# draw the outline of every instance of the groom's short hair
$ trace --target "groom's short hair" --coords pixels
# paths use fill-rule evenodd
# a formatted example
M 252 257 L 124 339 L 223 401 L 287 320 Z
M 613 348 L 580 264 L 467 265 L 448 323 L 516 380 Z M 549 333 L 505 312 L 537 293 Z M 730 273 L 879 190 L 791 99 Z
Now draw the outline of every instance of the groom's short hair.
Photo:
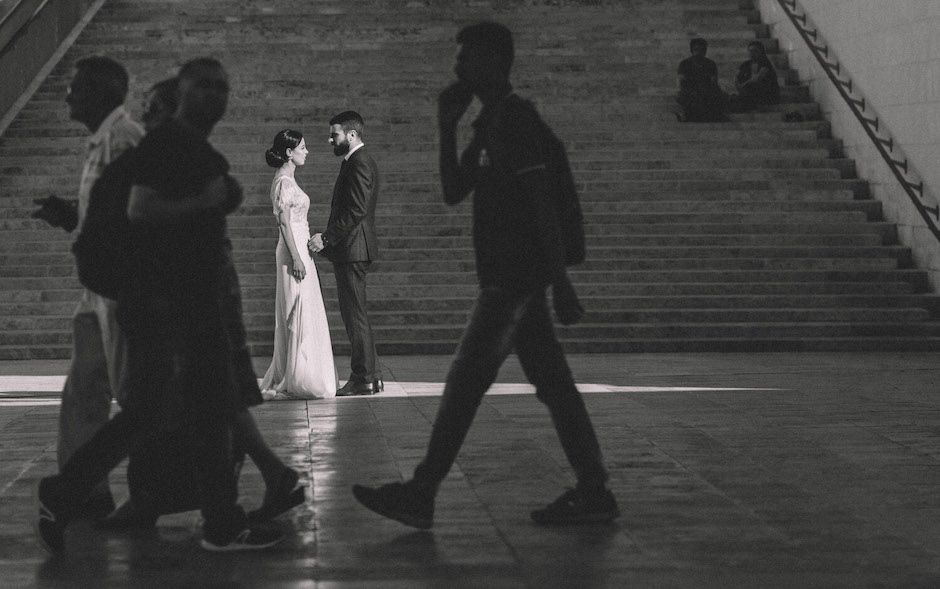
M 360 138 L 362 138 L 364 123 L 363 119 L 357 112 L 349 110 L 340 113 L 334 116 L 329 122 L 329 126 L 338 125 L 342 126 L 343 131 L 347 133 L 352 130 L 356 131 Z

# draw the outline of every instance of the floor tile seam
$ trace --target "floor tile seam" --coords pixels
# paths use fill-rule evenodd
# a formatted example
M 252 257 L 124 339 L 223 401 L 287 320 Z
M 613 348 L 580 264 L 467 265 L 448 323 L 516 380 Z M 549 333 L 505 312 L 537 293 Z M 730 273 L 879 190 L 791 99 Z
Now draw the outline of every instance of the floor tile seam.
M 382 417 L 376 413 L 373 404 L 379 396 L 373 396 L 366 399 L 370 414 L 377 430 L 383 441 L 387 454 L 395 465 L 395 467 L 401 477 L 406 474 L 395 447 L 390 441 L 391 437 L 384 426 Z M 409 403 L 416 412 L 427 421 L 430 422 L 427 416 L 415 402 L 409 398 Z
M 776 412 L 771 415 L 761 412 L 762 409 L 766 411 L 767 407 L 747 405 L 743 407 L 738 403 L 710 398 L 708 391 L 692 391 L 687 394 L 691 397 L 700 398 L 722 408 L 724 412 L 742 417 L 734 423 L 746 424 L 756 427 L 768 427 L 772 426 L 779 428 L 780 424 L 768 424 L 767 421 L 779 421 L 780 415 Z M 897 441 L 891 440 L 879 432 L 870 430 L 876 426 L 849 419 L 840 423 L 862 430 L 869 431 L 872 435 L 880 437 L 894 445 L 900 445 Z M 804 401 L 795 401 L 785 397 L 778 397 L 775 402 L 792 408 L 796 414 L 803 413 L 809 409 Z M 677 419 L 682 419 L 682 415 L 667 407 L 657 406 L 649 408 L 660 413 L 667 412 Z M 839 424 L 819 422 L 816 426 L 827 431 Z M 821 418 L 825 417 L 825 413 L 818 412 L 811 415 Z M 795 426 L 782 426 L 786 430 L 792 431 Z M 886 403 L 882 400 L 870 399 L 882 405 Z M 708 426 L 698 424 L 697 427 L 708 433 L 703 429 Z M 727 427 L 727 420 L 722 420 L 723 424 Z M 806 436 L 797 436 L 806 439 Z M 642 403 L 642 399 L 637 401 Z M 804 425 L 800 427 L 810 427 Z
M 723 497 L 748 519 L 754 522 L 777 542 L 786 543 L 790 540 L 780 528 L 768 522 L 750 507 L 738 499 L 730 496 L 728 492 L 720 488 L 697 471 L 688 467 L 671 455 L 663 451 L 666 456 L 675 463 L 681 465 L 684 471 L 717 495 Z M 549 460 L 554 463 L 562 470 L 568 468 L 567 462 L 562 462 L 557 455 L 544 451 L 545 446 L 539 443 L 538 436 L 526 435 L 527 439 Z M 643 548 L 642 542 L 628 532 L 625 532 L 641 554 L 649 552 Z M 545 435 L 547 432 L 530 428 L 521 428 L 525 431 L 530 431 L 536 434 Z M 515 419 L 507 416 L 500 411 L 495 411 L 502 417 L 514 423 Z M 470 481 L 471 477 L 467 477 L 468 484 L 473 486 Z M 505 536 L 500 529 L 501 538 Z M 479 498 L 478 494 L 474 491 L 475 496 Z M 557 440 L 557 432 L 554 436 Z M 491 512 L 487 507 L 487 513 Z
M 475 484 L 472 481 L 472 477 L 465 475 L 463 478 L 466 485 L 470 490 L 477 502 L 483 509 L 486 513 L 490 523 L 502 543 L 512 556 L 514 562 L 517 567 L 524 567 L 525 563 L 523 556 L 512 543 L 506 533 L 498 523 L 498 519 L 489 506 L 489 505 L 480 495 Z M 454 466 L 459 468 L 459 459 L 455 462 Z
M 25 465 L 20 468 L 19 472 L 12 477 L 11 478 L 8 483 L 0 487 L 0 497 L 6 496 L 7 492 L 24 477 L 26 473 L 30 471 L 35 466 L 36 460 L 34 459 L 25 461 Z M 45 449 L 36 456 L 41 457 L 45 452 Z
M 700 482 L 703 486 L 735 506 L 742 514 L 759 523 L 781 541 L 785 543 L 790 541 L 784 530 L 768 521 L 756 511 L 754 507 L 740 497 L 736 496 L 733 492 L 721 487 L 698 469 L 690 465 L 687 461 L 677 457 L 672 451 L 647 436 L 643 436 L 649 444 L 682 468 L 684 472 Z M 735 449 L 722 445 L 723 449 L 722 455 L 733 453 L 750 462 L 752 466 L 762 471 L 769 473 L 774 472 L 770 468 L 742 454 Z
M 884 445 L 896 446 L 904 449 L 905 453 L 912 454 L 930 460 L 924 465 L 929 465 L 940 466 L 940 452 L 932 453 L 915 447 L 913 443 L 894 439 L 882 431 L 877 430 L 877 424 L 871 424 L 856 422 L 850 422 L 858 428 L 867 431 L 884 442 Z M 873 467 L 866 466 L 859 464 L 866 469 L 872 469 Z
M 786 474 L 778 469 L 771 469 L 765 466 L 751 456 L 743 456 L 760 469 L 771 474 L 770 483 L 776 478 L 782 483 L 793 485 L 795 490 L 814 501 L 801 501 L 801 504 L 829 505 L 828 513 L 846 507 L 844 501 L 831 499 L 832 495 L 827 489 L 823 488 L 816 482 L 818 477 L 801 478 Z M 925 550 L 926 546 L 921 546 L 907 537 L 895 535 L 892 528 L 888 528 L 877 522 L 884 521 L 884 517 L 880 519 L 871 515 L 883 510 L 860 506 L 866 502 L 860 500 L 869 497 L 881 496 L 881 493 L 874 493 L 862 492 L 858 484 L 843 485 L 843 489 L 851 489 L 859 502 L 851 502 L 858 507 L 847 511 L 854 521 L 862 522 L 887 536 L 905 541 L 921 550 Z M 724 489 L 708 480 L 710 485 L 734 503 L 744 505 L 740 499 L 734 497 L 732 492 Z M 861 465 L 843 459 L 839 462 L 852 464 L 851 472 L 855 472 L 860 469 L 869 470 Z M 689 468 L 686 464 L 671 454 L 666 454 L 685 468 Z M 747 510 L 752 512 L 757 518 L 764 519 L 748 505 Z M 765 524 L 777 529 L 779 528 L 764 520 Z M 706 477 L 696 472 L 697 475 L 707 481 Z M 898 495 L 896 490 L 891 496 Z M 835 453 L 833 457 L 842 457 Z M 891 514 L 883 513 L 885 517 Z
M 541 439 L 549 435 L 548 426 L 532 427 L 518 423 L 517 417 L 500 410 L 496 404 L 492 403 L 484 396 L 482 403 L 488 407 L 499 419 L 511 423 L 518 436 L 520 433 L 528 443 L 549 461 L 553 463 L 562 471 L 570 470 L 570 466 L 567 461 L 563 462 L 558 459 L 557 452 L 561 450 L 558 432 L 551 424 L 551 434 L 558 446 L 554 453 L 547 450 L 545 444 L 540 443 Z M 543 409 L 543 417 L 546 423 L 551 423 L 551 415 L 543 403 L 539 402 L 539 408 Z M 603 449 L 603 440 L 599 441 Z M 595 425 L 595 430 L 599 429 Z

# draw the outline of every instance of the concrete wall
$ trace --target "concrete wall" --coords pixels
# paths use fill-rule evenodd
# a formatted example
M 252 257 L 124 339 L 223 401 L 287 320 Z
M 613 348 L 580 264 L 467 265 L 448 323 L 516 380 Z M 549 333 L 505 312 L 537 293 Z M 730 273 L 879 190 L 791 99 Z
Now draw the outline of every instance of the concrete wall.
M 835 57 L 860 93 L 875 112 L 900 149 L 895 151 L 896 159 L 909 159 L 914 174 L 909 179 L 922 179 L 927 188 L 924 201 L 931 206 L 940 199 L 940 0 L 798 0 L 798 12 L 805 12 L 830 49 L 830 62 Z M 874 197 L 883 202 L 886 219 L 898 224 L 902 242 L 913 248 L 917 266 L 929 270 L 933 288 L 940 292 L 940 243 L 928 228 L 852 113 L 843 101 L 776 0 L 757 0 L 763 21 L 771 26 L 771 34 L 776 37 L 803 81 L 809 84 L 814 99 L 820 103 L 825 117 L 832 122 L 834 136 L 844 141 L 847 156 L 855 159 L 860 177 L 870 181 Z

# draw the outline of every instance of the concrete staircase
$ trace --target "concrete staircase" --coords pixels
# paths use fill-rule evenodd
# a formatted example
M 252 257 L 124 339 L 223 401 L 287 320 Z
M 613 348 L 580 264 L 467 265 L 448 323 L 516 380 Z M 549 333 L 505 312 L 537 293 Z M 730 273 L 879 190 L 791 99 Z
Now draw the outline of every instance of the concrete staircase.
M 897 245 L 895 227 L 882 221 L 879 203 L 871 199 L 807 94 L 782 61 L 751 3 L 743 0 L 520 1 L 347 1 L 130 0 L 107 2 L 0 140 L 0 359 L 68 357 L 70 350 L 70 314 L 79 295 L 67 235 L 28 218 L 32 199 L 53 192 L 66 196 L 75 193 L 85 132 L 69 120 L 62 100 L 74 60 L 100 52 L 121 60 L 133 75 L 132 111 L 139 114 L 141 93 L 154 82 L 173 74 L 184 59 L 207 54 L 220 58 L 231 72 L 233 92 L 229 114 L 212 136 L 248 194 L 247 203 L 231 220 L 253 352 L 263 356 L 272 350 L 276 229 L 267 194 L 273 171 L 264 165 L 263 154 L 275 132 L 287 126 L 304 132 L 311 155 L 297 179 L 312 197 L 311 228 L 323 228 L 338 163 L 326 143 L 328 118 L 346 107 L 361 111 L 367 122 L 365 139 L 381 165 L 385 186 L 377 220 L 383 254 L 370 277 L 370 307 L 381 353 L 447 353 L 454 349 L 475 293 L 469 202 L 453 209 L 442 204 L 436 168 L 435 96 L 451 78 L 455 34 L 460 25 L 483 18 L 500 20 L 516 31 L 515 89 L 534 101 L 568 146 L 587 221 L 588 261 L 571 272 L 589 314 L 584 324 L 558 330 L 571 352 L 940 349 L 939 297 L 927 292 L 926 274 L 912 267 L 910 250 Z M 706 36 L 724 82 L 729 84 L 751 38 L 759 38 L 771 52 L 785 85 L 783 104 L 718 124 L 678 124 L 672 114 L 676 67 L 692 36 Z M 348 351 L 328 262 L 318 264 L 337 354 Z M 801 111 L 807 122 L 784 122 L 783 113 Z

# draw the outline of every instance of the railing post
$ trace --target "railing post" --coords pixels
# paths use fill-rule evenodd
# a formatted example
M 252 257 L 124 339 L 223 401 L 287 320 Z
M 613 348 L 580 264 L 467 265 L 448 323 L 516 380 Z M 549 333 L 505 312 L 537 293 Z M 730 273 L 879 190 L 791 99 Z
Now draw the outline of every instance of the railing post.
M 922 181 L 916 184 L 906 178 L 911 172 L 908 160 L 892 158 L 895 144 L 892 137 L 883 138 L 877 134 L 880 124 L 876 114 L 872 119 L 861 114 L 868 108 L 864 97 L 856 98 L 851 95 L 854 86 L 851 79 L 846 72 L 844 81 L 838 61 L 829 62 L 829 45 L 820 44 L 818 27 L 809 31 L 808 15 L 804 10 L 802 14 L 797 14 L 797 0 L 777 0 L 783 11 L 791 22 L 844 101 L 855 116 L 893 174 L 937 240 L 940 241 L 940 205 L 935 202 L 930 207 L 924 200 L 924 185 Z

